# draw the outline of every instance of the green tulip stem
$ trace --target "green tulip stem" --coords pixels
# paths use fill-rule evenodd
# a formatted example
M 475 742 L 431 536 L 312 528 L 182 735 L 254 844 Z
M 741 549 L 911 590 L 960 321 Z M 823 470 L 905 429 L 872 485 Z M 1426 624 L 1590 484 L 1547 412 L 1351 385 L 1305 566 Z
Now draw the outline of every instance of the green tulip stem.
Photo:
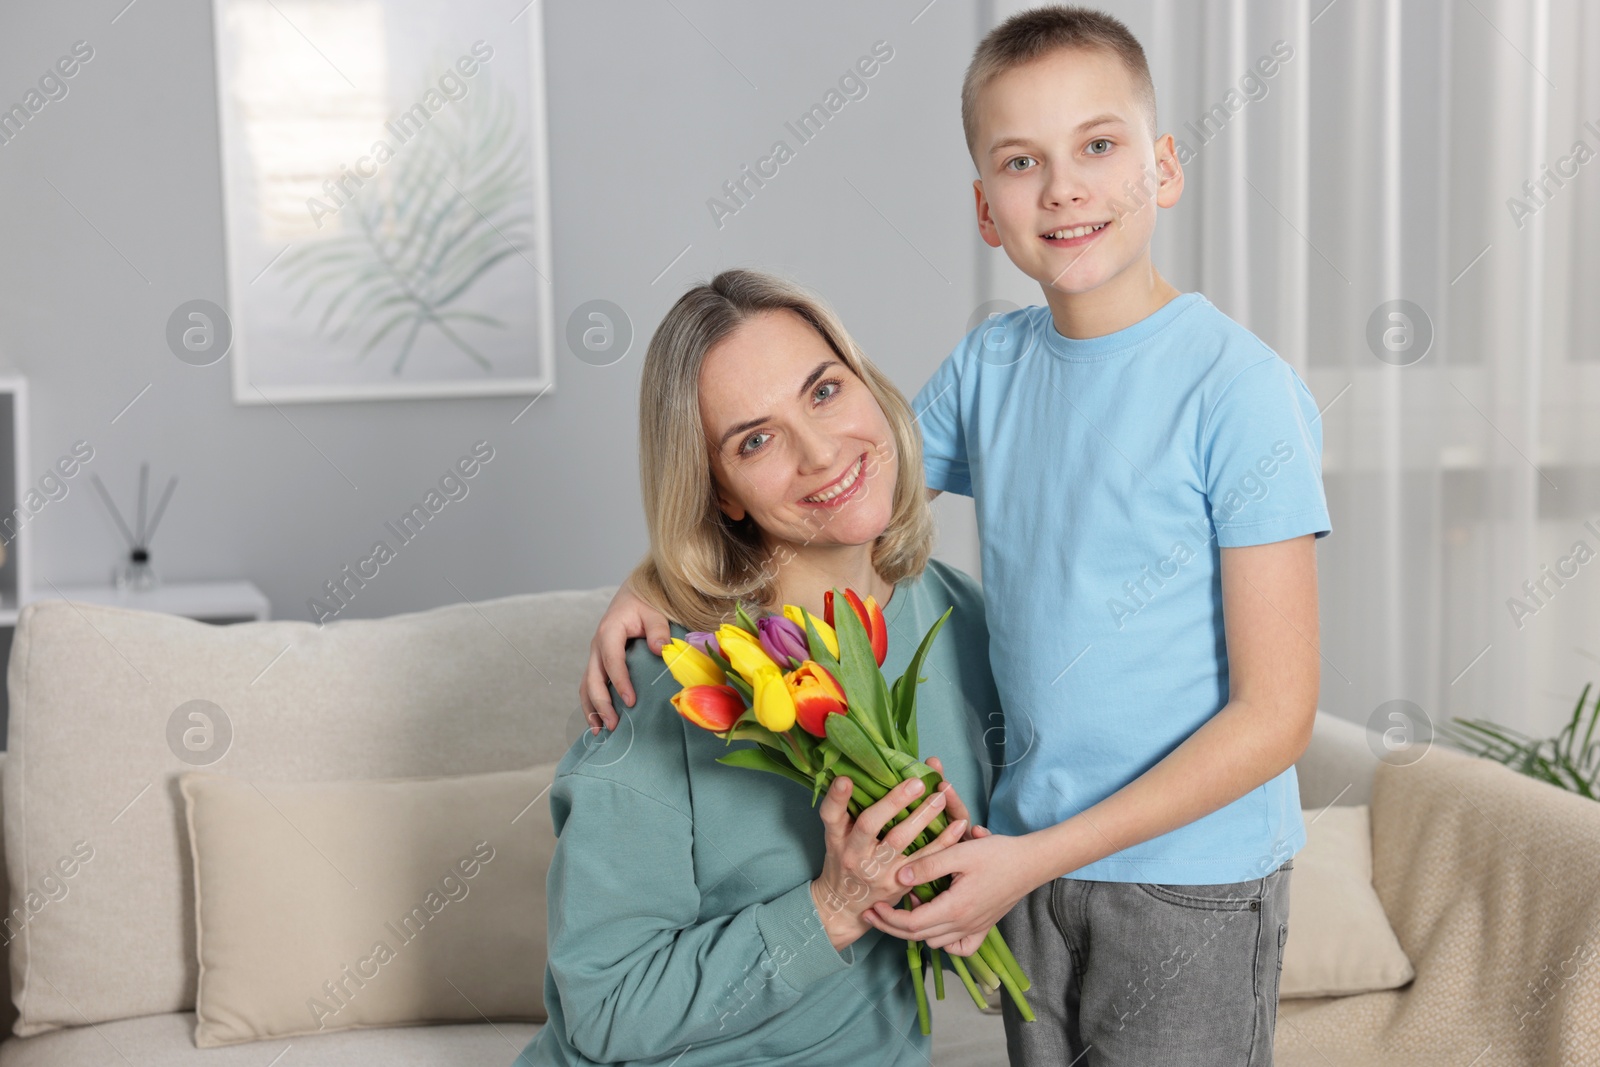
M 1013 978 L 1019 988 L 1024 991 L 1031 989 L 1031 983 L 1025 974 L 996 926 L 991 928 L 985 937 L 985 943 L 989 945 L 998 959 Z
M 949 958 L 953 967 L 978 1008 L 982 1009 L 987 1008 L 987 1002 L 972 976 L 964 959 L 953 954 L 949 954 Z
M 985 959 L 984 960 L 981 948 L 979 952 L 967 958 L 967 962 L 979 984 L 986 990 L 996 989 L 1001 984 L 998 977 Z
M 907 958 L 915 994 L 920 1033 L 925 1036 L 931 1034 L 931 1022 L 924 980 L 921 950 L 921 943 L 913 940 L 907 942 Z
M 999 980 L 1005 987 L 1023 1020 L 1030 1022 L 1035 1021 L 1035 1017 L 1016 980 L 1006 966 L 996 957 L 992 967 L 996 972 Z M 987 952 L 993 953 L 992 946 L 986 945 L 980 948 L 980 953 Z
M 944 989 L 943 968 L 941 960 L 941 950 L 930 946 L 929 951 L 934 978 L 935 990 L 935 998 L 942 1001 L 945 997 Z

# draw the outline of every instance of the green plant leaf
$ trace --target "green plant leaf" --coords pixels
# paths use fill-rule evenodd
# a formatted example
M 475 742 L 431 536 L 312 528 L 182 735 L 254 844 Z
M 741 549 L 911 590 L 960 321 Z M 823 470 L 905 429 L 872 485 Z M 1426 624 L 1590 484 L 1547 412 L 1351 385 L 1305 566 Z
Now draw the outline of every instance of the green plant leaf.
M 827 736 L 849 760 L 884 788 L 891 788 L 900 782 L 901 778 L 892 771 L 879 748 L 858 722 L 849 714 L 837 714 L 826 716 L 825 725 Z
M 920 672 L 926 657 L 934 641 L 953 611 L 953 607 L 948 609 L 930 628 L 919 645 L 906 670 L 895 683 L 892 703 L 897 732 L 903 741 L 905 749 L 913 755 L 920 755 L 916 710 L 916 688 L 921 681 Z
M 1596 724 L 1600 717 L 1600 694 L 1590 709 L 1588 723 L 1584 722 L 1584 709 L 1593 686 L 1592 682 L 1585 686 L 1568 721 L 1554 738 L 1536 739 L 1512 728 L 1486 720 L 1466 720 L 1458 717 L 1440 725 L 1440 735 L 1456 747 L 1470 754 L 1495 761 L 1521 774 L 1591 799 L 1597 799 L 1597 783 L 1600 779 L 1600 746 L 1594 743 Z M 1581 748 L 1576 740 L 1581 729 L 1584 735 Z
M 926 764 L 902 750 L 890 750 L 883 753 L 886 762 L 894 774 L 902 781 L 915 777 L 922 779 L 926 791 L 925 795 L 931 796 L 942 779 L 941 775 Z
M 729 742 L 737 740 L 753 740 L 767 747 L 781 750 L 784 745 L 780 737 L 752 718 L 741 717 L 727 733 L 726 737 Z
M 730 766 L 763 771 L 778 774 L 808 788 L 812 786 L 811 777 L 797 770 L 786 760 L 761 747 L 736 750 L 718 758 L 718 763 Z
M 876 744 L 897 747 L 900 739 L 890 716 L 887 684 L 876 662 L 866 630 L 840 590 L 834 590 L 836 630 L 840 653 L 840 669 L 837 677 L 845 691 L 853 716 Z
M 725 668 L 726 683 L 737 691 L 744 700 L 748 709 L 752 708 L 754 699 L 752 687 L 730 668 Z
M 802 609 L 808 645 L 812 660 L 827 669 L 837 679 L 840 672 L 840 662 L 828 649 L 816 627 L 812 616 L 809 612 Z

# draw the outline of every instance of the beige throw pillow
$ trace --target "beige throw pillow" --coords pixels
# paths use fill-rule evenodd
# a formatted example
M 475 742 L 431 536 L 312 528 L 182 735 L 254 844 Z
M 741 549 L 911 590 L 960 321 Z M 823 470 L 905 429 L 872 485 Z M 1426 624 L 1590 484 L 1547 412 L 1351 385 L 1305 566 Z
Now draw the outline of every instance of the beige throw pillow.
M 206 1047 L 345 1029 L 484 1019 L 544 1022 L 542 983 L 546 959 L 545 882 L 555 839 L 543 797 L 553 778 L 555 763 L 523 770 L 448 777 L 309 783 L 250 781 L 199 771 L 180 777 L 194 862 L 199 968 L 196 1045 Z
M 1396 988 L 1412 980 L 1414 971 L 1390 925 L 1372 883 L 1371 831 L 1367 805 L 1304 812 L 1308 838 L 1305 847 L 1295 857 L 1290 882 L 1290 917 L 1280 985 L 1280 999 L 1347 995 Z

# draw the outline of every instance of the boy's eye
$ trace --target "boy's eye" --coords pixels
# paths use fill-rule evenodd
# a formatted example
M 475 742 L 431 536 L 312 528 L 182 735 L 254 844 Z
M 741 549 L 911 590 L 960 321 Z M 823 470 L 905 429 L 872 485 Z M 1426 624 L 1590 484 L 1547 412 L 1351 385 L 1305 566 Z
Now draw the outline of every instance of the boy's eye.
M 746 438 L 739 448 L 740 455 L 748 455 L 759 449 L 771 435 L 766 433 L 755 433 Z
M 1020 156 L 1009 159 L 1002 164 L 1003 169 L 1015 171 L 1019 171 L 1027 169 L 1033 165 L 1035 161 L 1030 158 L 1032 157 Z
M 1112 143 L 1109 139 L 1103 138 L 1098 138 L 1088 143 L 1091 150 L 1091 154 L 1104 154 L 1110 151 Z M 1094 151 L 1095 146 L 1105 146 L 1100 151 Z

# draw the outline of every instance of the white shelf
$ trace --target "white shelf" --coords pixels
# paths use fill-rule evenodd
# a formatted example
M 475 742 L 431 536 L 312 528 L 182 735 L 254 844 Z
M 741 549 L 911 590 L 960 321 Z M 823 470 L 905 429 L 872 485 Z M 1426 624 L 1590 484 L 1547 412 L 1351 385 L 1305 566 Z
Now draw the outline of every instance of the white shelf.
M 242 619 L 265 620 L 270 618 L 270 602 L 263 592 L 249 580 L 232 581 L 165 582 L 148 591 L 119 590 L 109 585 L 51 587 L 47 584 L 35 590 L 33 600 L 61 599 L 165 613 L 200 619 Z M 14 624 L 17 612 L 0 602 L 0 625 Z
M 5 561 L 0 567 L 0 627 L 14 624 L 19 604 L 27 602 L 31 592 L 28 581 L 32 564 L 32 526 L 36 512 L 30 512 L 27 501 L 31 494 L 41 509 L 47 497 L 37 483 L 42 475 L 32 470 L 28 452 L 28 408 L 26 379 L 9 369 L 0 372 L 0 539 L 5 540 Z

